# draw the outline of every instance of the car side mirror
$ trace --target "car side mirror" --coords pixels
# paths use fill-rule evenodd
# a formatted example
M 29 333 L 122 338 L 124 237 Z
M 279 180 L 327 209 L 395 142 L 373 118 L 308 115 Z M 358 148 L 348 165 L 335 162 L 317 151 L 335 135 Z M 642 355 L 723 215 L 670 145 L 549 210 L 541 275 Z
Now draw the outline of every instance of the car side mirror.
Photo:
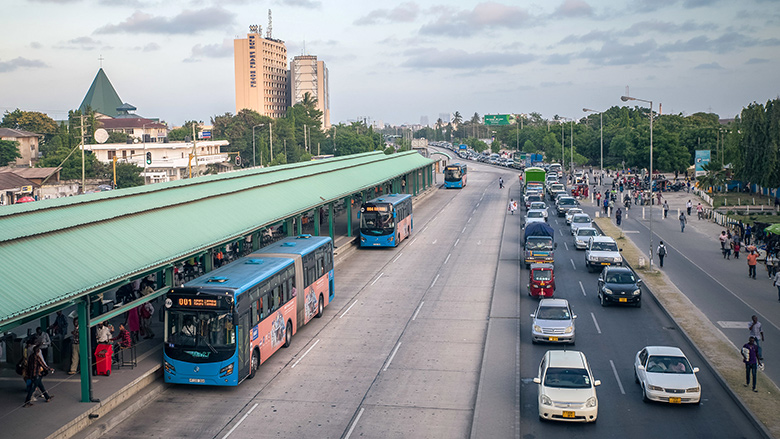
M 636 284 L 639 285 L 643 282 L 642 281 L 641 279 L 637 279 Z
M 577 317 L 577 315 L 573 315 L 572 318 L 572 319 L 576 319 Z
M 699 372 L 699 368 L 698 367 L 694 367 L 693 369 L 693 373 L 697 373 Z
M 637 369 L 640 370 L 645 370 L 645 367 L 644 366 L 640 364 L 641 365 L 638 365 Z
M 622 252 L 624 250 L 621 248 L 620 247 L 619 252 Z
M 530 317 L 535 318 L 535 314 L 533 312 L 531 315 L 530 313 Z
M 537 384 L 541 384 L 541 379 L 538 377 L 534 377 L 533 380 L 533 382 Z
M 594 386 L 599 386 L 601 385 L 601 381 L 599 380 L 595 380 L 594 382 Z

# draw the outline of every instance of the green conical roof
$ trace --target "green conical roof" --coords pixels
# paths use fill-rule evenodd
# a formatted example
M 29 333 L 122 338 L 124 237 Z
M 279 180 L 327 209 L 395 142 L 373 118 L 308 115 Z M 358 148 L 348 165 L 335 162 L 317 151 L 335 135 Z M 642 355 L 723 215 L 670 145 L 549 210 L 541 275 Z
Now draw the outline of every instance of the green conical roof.
M 123 103 L 102 68 L 100 68 L 87 93 L 79 108 L 83 115 L 87 107 L 91 107 L 95 111 L 113 117 L 118 116 L 117 107 L 120 107 Z

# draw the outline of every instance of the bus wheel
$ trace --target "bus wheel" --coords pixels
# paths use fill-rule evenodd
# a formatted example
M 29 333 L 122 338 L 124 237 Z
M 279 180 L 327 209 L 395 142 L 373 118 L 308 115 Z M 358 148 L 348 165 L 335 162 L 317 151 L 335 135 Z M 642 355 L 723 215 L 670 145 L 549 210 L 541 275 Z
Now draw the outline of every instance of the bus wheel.
M 248 379 L 253 379 L 259 367 L 259 356 L 257 352 L 257 350 L 253 350 L 251 355 L 250 368 L 250 373 L 248 377 Z
M 315 317 L 318 318 L 322 317 L 324 306 L 323 301 L 323 297 L 324 296 L 320 295 L 318 305 L 318 311 Z
M 287 324 L 285 335 L 285 342 L 283 346 L 284 347 L 286 348 L 290 346 L 291 342 L 292 334 L 292 326 L 290 321 L 288 321 Z

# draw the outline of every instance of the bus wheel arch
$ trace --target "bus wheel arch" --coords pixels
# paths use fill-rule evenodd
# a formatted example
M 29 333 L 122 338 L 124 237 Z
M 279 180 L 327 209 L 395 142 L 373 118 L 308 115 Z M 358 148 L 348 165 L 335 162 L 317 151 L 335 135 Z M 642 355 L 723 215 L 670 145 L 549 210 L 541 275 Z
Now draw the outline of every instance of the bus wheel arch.
M 260 354 L 258 348 L 254 348 L 252 351 L 250 361 L 250 371 L 248 379 L 253 379 L 256 373 L 259 368 L 260 360 Z
M 291 320 L 288 320 L 286 329 L 285 334 L 285 341 L 283 347 L 285 348 L 289 347 L 291 343 L 292 333 L 292 325 Z

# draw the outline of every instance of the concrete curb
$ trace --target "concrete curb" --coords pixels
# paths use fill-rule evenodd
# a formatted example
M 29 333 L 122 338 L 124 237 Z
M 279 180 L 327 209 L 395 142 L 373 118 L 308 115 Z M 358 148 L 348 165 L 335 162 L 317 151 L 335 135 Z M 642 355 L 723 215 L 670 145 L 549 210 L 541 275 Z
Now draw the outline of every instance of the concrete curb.
M 148 386 L 158 380 L 162 379 L 161 365 L 157 365 L 135 380 L 134 380 L 119 391 L 106 398 L 86 412 L 47 437 L 47 439 L 67 439 L 77 434 L 87 428 L 99 422 L 100 417 L 108 415 L 121 404 L 140 392 Z
M 726 391 L 726 392 L 742 411 L 750 420 L 753 425 L 761 432 L 764 438 L 771 439 L 774 437 L 766 427 L 747 406 L 741 398 L 736 394 L 716 368 L 712 365 L 707 355 L 703 353 L 695 342 L 660 301 L 645 282 L 640 288 L 646 292 L 659 307 L 663 312 L 674 324 L 683 337 L 694 349 L 700 357 L 704 359 L 705 364 L 709 371 Z M 628 266 L 636 272 L 636 271 L 624 258 L 624 265 Z M 594 226 L 603 234 L 603 230 L 594 222 Z

